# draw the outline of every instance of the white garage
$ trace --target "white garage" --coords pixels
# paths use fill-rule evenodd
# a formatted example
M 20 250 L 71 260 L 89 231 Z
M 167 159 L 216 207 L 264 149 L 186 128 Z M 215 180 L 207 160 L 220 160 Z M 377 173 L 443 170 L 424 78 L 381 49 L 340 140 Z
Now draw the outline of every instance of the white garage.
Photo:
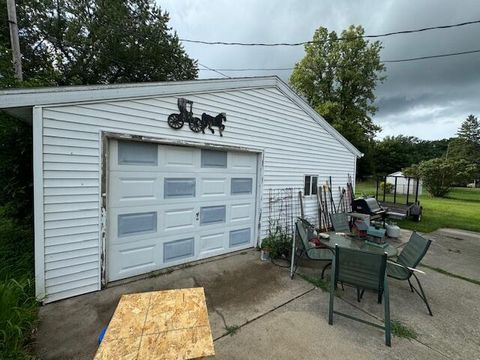
M 110 144 L 108 224 L 107 252 L 107 280 L 113 281 L 178 264 L 224 253 L 241 248 L 252 247 L 254 238 L 257 165 L 257 155 L 253 153 L 222 151 L 181 146 L 167 146 L 154 143 L 112 140 Z
M 271 190 L 288 188 L 305 189 L 303 202 L 305 215 L 315 222 L 318 214 L 314 183 L 320 185 L 331 179 L 336 202 L 339 196 L 338 190 L 356 171 L 356 160 L 362 154 L 277 77 L 246 78 L 54 88 L 6 90 L 0 92 L 0 108 L 32 124 L 34 161 L 35 275 L 37 297 L 49 302 L 99 290 L 123 279 L 206 258 L 255 247 L 268 232 L 269 195 Z

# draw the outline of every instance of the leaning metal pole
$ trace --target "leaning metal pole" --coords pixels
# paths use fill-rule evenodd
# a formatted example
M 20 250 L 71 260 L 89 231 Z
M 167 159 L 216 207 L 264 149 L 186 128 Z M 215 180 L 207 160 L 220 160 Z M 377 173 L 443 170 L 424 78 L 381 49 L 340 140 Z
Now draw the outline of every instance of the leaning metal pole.
M 290 278 L 293 279 L 294 266 L 295 260 L 295 253 L 296 245 L 295 247 L 296 239 L 296 231 L 294 228 L 293 233 L 292 248 L 291 255 L 290 274 Z

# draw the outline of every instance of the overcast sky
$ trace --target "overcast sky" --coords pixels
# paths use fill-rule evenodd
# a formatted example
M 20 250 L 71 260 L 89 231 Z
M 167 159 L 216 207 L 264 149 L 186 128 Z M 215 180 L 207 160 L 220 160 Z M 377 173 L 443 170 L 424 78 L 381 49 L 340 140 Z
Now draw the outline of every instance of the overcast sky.
M 395 1 L 389 0 L 374 1 L 264 0 L 157 0 L 161 7 L 170 13 L 170 24 L 181 38 L 216 41 L 263 42 L 294 42 L 310 40 L 316 28 L 322 26 L 340 32 L 351 24 L 362 25 L 367 35 L 394 31 L 480 20 L 480 0 L 464 0 L 460 1 L 442 0 Z M 378 110 L 373 120 L 383 128 L 379 136 L 403 134 L 416 136 L 423 139 L 437 139 L 454 136 L 459 125 L 471 113 L 480 115 L 480 53 L 439 59 L 387 65 L 387 80 L 376 89 Z M 381 58 L 387 60 L 480 49 L 480 23 L 458 28 L 382 38 L 384 48 L 381 53 Z M 190 56 L 210 68 L 242 68 L 291 67 L 304 56 L 304 47 L 276 47 L 272 48 L 211 46 L 185 43 L 184 47 Z M 288 81 L 290 71 L 266 72 L 227 72 L 231 76 L 250 76 L 275 74 Z M 201 71 L 200 78 L 221 77 L 214 72 Z

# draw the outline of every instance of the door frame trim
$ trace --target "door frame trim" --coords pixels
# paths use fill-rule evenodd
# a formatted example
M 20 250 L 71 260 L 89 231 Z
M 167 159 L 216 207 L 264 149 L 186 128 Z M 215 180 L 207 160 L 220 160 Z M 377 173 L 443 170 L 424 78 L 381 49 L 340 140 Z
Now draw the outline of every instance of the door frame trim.
M 100 149 L 100 173 L 99 177 L 100 185 L 99 202 L 100 208 L 99 219 L 100 227 L 99 231 L 100 263 L 100 281 L 102 290 L 107 286 L 107 267 L 106 244 L 108 236 L 108 223 L 107 225 L 108 211 L 109 159 L 109 142 L 114 139 L 119 140 L 128 140 L 132 141 L 156 143 L 160 145 L 171 145 L 187 147 L 203 148 L 228 151 L 244 152 L 256 154 L 257 166 L 256 175 L 257 179 L 255 199 L 255 217 L 254 236 L 253 247 L 257 246 L 260 240 L 261 228 L 261 215 L 263 196 L 263 186 L 264 152 L 264 148 L 255 148 L 204 142 L 189 141 L 180 139 L 169 139 L 157 137 L 153 137 L 150 135 L 140 135 L 137 133 L 121 133 L 104 129 L 99 131 Z

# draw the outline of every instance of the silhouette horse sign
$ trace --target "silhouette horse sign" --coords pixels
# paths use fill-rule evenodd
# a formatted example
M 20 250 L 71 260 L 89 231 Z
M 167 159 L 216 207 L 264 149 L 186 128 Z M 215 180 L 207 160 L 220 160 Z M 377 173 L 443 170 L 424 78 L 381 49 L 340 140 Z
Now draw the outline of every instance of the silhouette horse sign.
M 223 130 L 225 129 L 225 125 L 222 123 L 226 121 L 226 114 L 222 112 L 218 114 L 218 115 L 214 117 L 205 113 L 202 114 L 202 133 L 205 134 L 205 128 L 207 128 L 214 134 L 215 132 L 212 126 L 218 127 L 220 136 L 223 136 Z
M 215 116 L 212 116 L 206 113 L 203 113 L 201 119 L 193 116 L 193 102 L 184 98 L 180 98 L 177 100 L 177 104 L 180 114 L 175 113 L 168 115 L 168 125 L 172 128 L 177 130 L 182 128 L 185 122 L 189 123 L 189 127 L 192 131 L 197 133 L 201 131 L 204 135 L 207 127 L 214 135 L 215 131 L 212 127 L 218 127 L 219 134 L 223 137 L 223 132 L 225 128 L 224 122 L 226 122 L 226 114 L 222 112 Z

